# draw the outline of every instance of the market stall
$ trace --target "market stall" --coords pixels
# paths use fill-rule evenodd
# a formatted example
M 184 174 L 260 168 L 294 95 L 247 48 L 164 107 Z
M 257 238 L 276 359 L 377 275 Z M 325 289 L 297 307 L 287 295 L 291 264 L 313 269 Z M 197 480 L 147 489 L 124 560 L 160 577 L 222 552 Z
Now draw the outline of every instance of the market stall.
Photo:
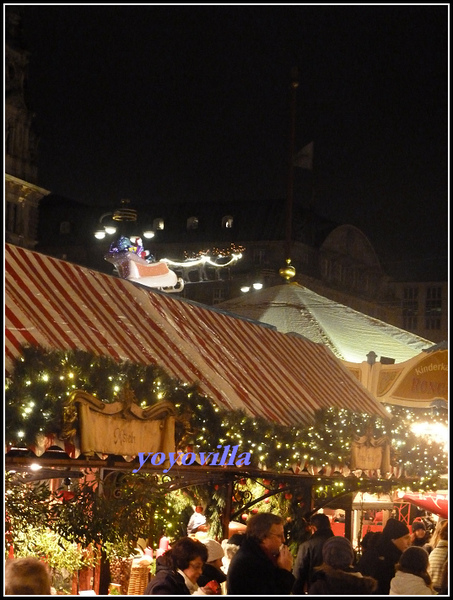
M 427 408 L 440 401 L 447 409 L 448 405 L 448 350 L 444 345 L 420 352 L 411 359 L 395 364 L 385 364 L 385 362 L 369 362 L 365 361 L 360 364 L 350 363 L 344 363 L 350 372 L 355 375 L 360 382 L 372 392 L 376 399 L 383 403 L 414 408 Z
M 316 410 L 335 406 L 386 417 L 385 410 L 332 353 L 328 347 L 303 338 L 283 334 L 263 325 L 243 319 L 117 278 L 7 244 L 5 248 L 5 361 L 7 372 L 25 344 L 49 349 L 82 349 L 121 360 L 160 365 L 173 377 L 188 384 L 198 382 L 201 390 L 222 408 L 229 410 L 243 409 L 247 414 L 259 416 L 281 424 L 311 423 Z
M 106 275 L 14 246 L 5 245 L 5 359 L 7 376 L 12 374 L 14 362 L 23 356 L 24 347 L 41 348 L 47 356 L 52 350 L 84 351 L 119 362 L 124 361 L 146 365 L 158 365 L 182 384 L 198 384 L 201 391 L 220 408 L 229 411 L 241 410 L 252 418 L 259 417 L 278 424 L 311 426 L 318 410 L 336 407 L 388 419 L 383 406 L 326 346 L 298 336 L 284 334 L 271 327 L 156 291 L 122 279 Z M 76 461 L 79 469 L 107 470 L 115 473 L 125 473 L 137 468 L 137 457 L 132 465 L 119 458 L 131 458 L 139 452 L 153 449 L 138 441 L 141 430 L 154 431 L 158 417 L 164 419 L 162 444 L 157 447 L 164 455 L 172 451 L 172 407 L 166 407 L 165 413 L 145 411 L 125 400 L 121 406 L 110 404 L 107 411 L 97 400 L 78 389 L 79 415 L 82 428 L 78 433 L 82 446 L 49 435 L 37 441 L 32 457 L 27 447 L 26 456 L 7 454 L 7 468 L 27 470 L 38 455 L 42 468 L 71 469 Z M 267 469 L 263 497 L 284 493 L 299 495 L 309 511 L 313 500 L 310 494 L 315 482 L 351 475 L 360 476 L 364 471 L 380 485 L 381 476 L 391 485 L 390 479 L 401 474 L 388 464 L 388 448 L 386 440 L 373 439 L 374 453 L 364 452 L 362 438 L 355 440 L 354 471 L 346 467 L 306 464 L 297 465 L 289 472 Z M 246 476 L 262 480 L 263 468 L 253 469 L 207 467 L 197 461 L 179 469 L 166 484 L 168 489 L 191 484 L 227 487 L 229 502 Z M 102 446 L 90 427 L 92 421 L 108 433 Z M 128 425 L 115 438 L 114 420 L 125 417 Z M 154 472 L 160 464 L 148 462 L 140 468 Z M 225 508 L 225 520 L 241 515 L 232 515 L 228 503 Z M 121 438 L 121 448 L 108 446 Z M 54 458 L 60 449 L 66 456 Z M 106 428 L 102 420 L 110 420 Z

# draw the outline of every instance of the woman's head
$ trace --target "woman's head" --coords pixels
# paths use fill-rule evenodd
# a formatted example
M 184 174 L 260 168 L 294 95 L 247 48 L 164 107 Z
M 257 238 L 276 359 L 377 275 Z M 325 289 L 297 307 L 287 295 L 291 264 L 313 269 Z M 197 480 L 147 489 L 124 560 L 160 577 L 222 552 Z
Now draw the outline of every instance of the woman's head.
M 342 536 L 333 536 L 326 540 L 322 548 L 322 554 L 323 562 L 334 569 L 346 569 L 351 566 L 354 562 L 355 557 L 353 548 L 351 542 L 346 538 Z
M 447 520 L 443 522 L 440 528 L 439 535 L 439 539 L 448 541 L 448 522 Z
M 175 542 L 171 548 L 171 558 L 174 568 L 182 570 L 190 580 L 195 583 L 202 573 L 203 565 L 207 561 L 208 553 L 207 547 L 201 541 L 188 537 L 184 537 Z
M 417 546 L 411 546 L 404 551 L 401 555 L 397 566 L 397 570 L 415 575 L 422 576 L 427 573 L 429 558 L 428 552 L 424 548 Z

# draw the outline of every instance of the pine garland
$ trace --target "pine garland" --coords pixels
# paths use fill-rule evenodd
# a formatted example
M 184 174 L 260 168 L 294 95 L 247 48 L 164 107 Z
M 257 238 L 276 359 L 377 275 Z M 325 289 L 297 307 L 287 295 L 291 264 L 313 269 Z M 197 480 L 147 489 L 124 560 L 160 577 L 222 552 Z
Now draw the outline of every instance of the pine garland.
M 247 415 L 244 411 L 227 411 L 219 409 L 212 400 L 201 394 L 197 385 L 187 385 L 173 379 L 160 367 L 129 362 L 116 362 L 111 358 L 77 350 L 48 352 L 38 348 L 24 347 L 20 358 L 16 359 L 11 376 L 6 382 L 5 403 L 6 430 L 5 441 L 7 446 L 26 446 L 34 443 L 38 434 L 61 434 L 64 427 L 64 413 L 68 406 L 68 398 L 74 390 L 81 389 L 108 403 L 118 401 L 126 388 L 132 391 L 136 401 L 144 409 L 162 400 L 172 401 L 177 410 L 176 444 L 179 448 L 186 447 L 211 452 L 219 445 L 239 445 L 242 451 L 251 452 L 252 466 L 266 468 L 279 472 L 291 469 L 293 465 L 311 464 L 320 467 L 331 465 L 348 466 L 353 437 L 371 431 L 376 438 L 385 435 L 392 441 L 392 465 L 404 468 L 406 475 L 428 481 L 447 471 L 448 461 L 447 450 L 436 440 L 420 437 L 411 432 L 411 424 L 426 421 L 447 426 L 447 414 L 435 414 L 429 410 L 418 410 L 387 406 L 389 419 L 333 408 L 317 411 L 313 426 L 297 425 L 290 427 Z

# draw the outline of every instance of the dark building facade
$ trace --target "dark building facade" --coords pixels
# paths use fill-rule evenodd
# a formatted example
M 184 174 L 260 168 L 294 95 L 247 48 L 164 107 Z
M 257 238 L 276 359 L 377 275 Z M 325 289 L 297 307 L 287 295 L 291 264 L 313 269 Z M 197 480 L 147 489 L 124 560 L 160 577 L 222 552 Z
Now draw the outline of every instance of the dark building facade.
M 286 199 L 274 199 L 260 203 L 242 202 L 220 203 L 158 203 L 135 207 L 136 217 L 132 222 L 120 222 L 124 233 L 141 235 L 146 230 L 152 230 L 155 236 L 144 244 L 156 260 L 168 259 L 170 268 L 184 279 L 183 297 L 211 306 L 244 293 L 253 293 L 254 286 L 274 286 L 282 283 L 282 277 L 296 281 L 322 295 L 359 311 L 407 330 L 434 342 L 447 340 L 448 290 L 447 281 L 408 281 L 392 279 L 385 273 L 371 244 L 364 233 L 351 224 L 339 224 L 318 215 L 310 208 L 295 202 L 292 207 L 291 236 L 288 241 Z M 22 36 L 19 12 L 7 10 L 5 63 L 6 69 L 5 108 L 5 241 L 110 274 L 116 275 L 112 265 L 103 258 L 114 238 L 97 239 L 93 234 L 111 218 L 118 207 L 111 205 L 94 209 L 75 200 L 55 195 L 39 186 L 37 163 L 38 141 L 33 128 L 33 115 L 26 93 L 28 55 Z M 210 258 L 210 262 L 194 263 L 197 258 Z M 291 259 L 294 274 L 288 270 L 287 259 Z M 232 257 L 240 254 L 242 258 L 230 261 Z

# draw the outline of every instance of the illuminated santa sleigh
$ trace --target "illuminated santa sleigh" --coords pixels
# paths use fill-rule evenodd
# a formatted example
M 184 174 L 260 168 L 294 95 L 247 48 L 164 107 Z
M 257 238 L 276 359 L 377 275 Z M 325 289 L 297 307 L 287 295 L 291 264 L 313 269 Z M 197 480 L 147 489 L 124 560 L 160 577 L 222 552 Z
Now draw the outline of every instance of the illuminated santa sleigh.
M 104 256 L 105 260 L 114 265 L 118 273 L 119 277 L 135 282 L 148 287 L 159 289 L 166 292 L 178 292 L 182 291 L 184 287 L 184 283 L 183 279 L 178 277 L 174 271 L 170 270 L 165 262 L 149 262 L 134 252 L 127 250 L 117 252 L 111 251 Z

